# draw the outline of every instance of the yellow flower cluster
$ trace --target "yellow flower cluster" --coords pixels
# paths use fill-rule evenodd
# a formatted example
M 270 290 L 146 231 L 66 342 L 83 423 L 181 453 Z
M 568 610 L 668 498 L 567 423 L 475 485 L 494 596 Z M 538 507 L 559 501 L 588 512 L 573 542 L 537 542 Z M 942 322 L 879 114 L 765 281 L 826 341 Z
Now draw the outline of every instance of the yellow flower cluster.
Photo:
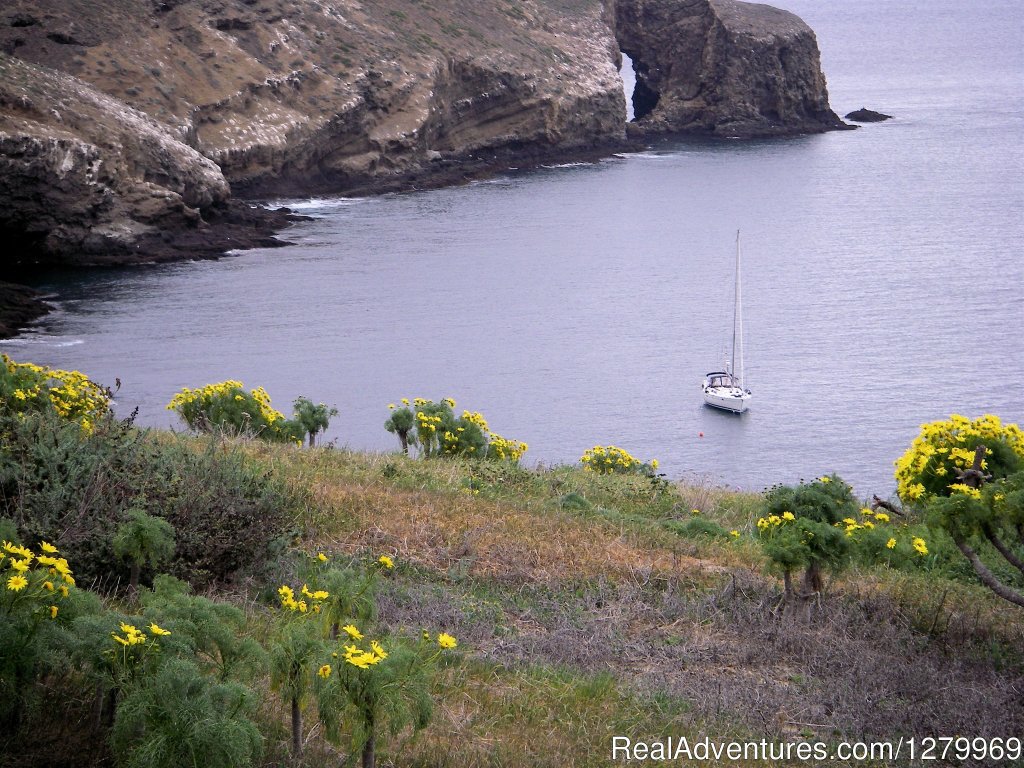
M 514 461 L 518 461 L 528 449 L 528 445 L 524 442 L 503 438 L 502 436 L 492 433 L 490 436 L 490 447 L 495 457 L 502 460 L 507 459 Z
M 949 486 L 950 492 L 961 494 L 975 498 L 981 498 L 981 491 L 978 489 L 963 483 L 954 483 Z
M 772 514 L 758 519 L 756 523 L 757 528 L 762 531 L 766 531 L 772 528 L 776 528 L 796 519 L 794 514 L 787 510 L 781 515 Z
M 0 567 L 8 573 L 4 581 L 5 593 L 10 595 L 11 601 L 4 606 L 9 610 L 19 606 L 55 619 L 59 612 L 58 601 L 69 596 L 69 588 L 75 585 L 74 577 L 66 559 L 58 556 L 58 548 L 42 540 L 39 555 L 27 547 L 4 541 L 0 545 Z
M 314 591 L 310 590 L 307 584 L 303 584 L 300 590 L 301 597 L 297 600 L 294 591 L 289 585 L 282 585 L 278 590 L 282 608 L 301 614 L 319 614 L 322 609 L 322 602 L 330 597 L 328 591 L 318 590 Z
M 1004 443 L 1019 457 L 1024 458 L 1024 432 L 1015 424 L 1003 424 L 999 417 L 989 414 L 973 420 L 955 413 L 947 420 L 923 424 L 909 449 L 895 462 L 899 496 L 909 502 L 923 501 L 928 496 L 943 493 L 955 483 L 957 473 L 972 466 L 975 456 L 974 447 L 980 444 L 991 445 L 996 442 Z M 983 460 L 981 469 L 988 469 L 987 460 Z
M 32 364 L 15 362 L 6 355 L 0 355 L 5 370 L 12 383 L 11 400 L 14 407 L 19 411 L 49 403 L 56 414 L 62 418 L 79 423 L 87 431 L 92 429 L 97 418 L 109 411 L 111 397 L 109 391 L 92 381 L 84 374 L 78 371 L 65 371 Z
M 643 463 L 624 450 L 615 446 L 603 446 L 599 445 L 585 451 L 581 459 L 585 471 L 590 471 L 600 474 L 625 473 L 637 472 L 643 467 Z M 649 462 L 651 469 L 657 469 L 658 461 L 654 459 Z
M 854 536 L 857 531 L 874 529 L 879 524 L 889 523 L 890 519 L 889 515 L 883 512 L 876 512 L 869 508 L 865 507 L 860 509 L 860 519 L 855 519 L 851 517 L 844 518 L 841 522 L 835 524 L 835 526 L 843 528 L 847 536 Z
M 462 418 L 469 422 L 474 424 L 480 428 L 485 433 L 489 433 L 490 431 L 488 423 L 482 414 L 478 412 L 471 412 L 465 409 L 462 413 Z
M 437 430 L 437 426 L 442 422 L 442 417 L 438 415 L 431 416 L 421 411 L 417 411 L 416 415 L 419 432 L 432 434 Z
M 394 563 L 391 557 L 387 555 L 381 555 L 378 559 L 378 563 L 382 565 L 385 569 L 390 570 L 394 568 Z
M 246 399 L 244 386 L 242 382 L 235 380 L 229 380 L 206 385 L 198 389 L 185 388 L 173 396 L 166 408 L 184 414 L 191 408 L 205 409 L 218 400 L 227 400 L 240 401 Z M 272 408 L 270 398 L 264 387 L 258 387 L 250 392 L 260 415 L 270 424 L 285 420 L 284 414 Z
M 125 634 L 120 635 L 116 632 L 110 632 L 115 642 L 122 646 L 127 647 L 146 644 L 151 639 L 135 626 L 124 622 L 120 623 L 120 631 Z M 170 631 L 160 627 L 155 623 L 151 623 L 148 628 L 153 637 L 171 635 Z
M 369 649 L 360 648 L 355 642 L 345 645 L 343 657 L 346 662 L 361 669 L 366 669 L 379 663 L 388 657 L 388 654 L 378 641 L 372 640 L 369 644 Z M 354 625 L 350 624 L 342 627 L 352 640 L 357 642 L 364 639 L 364 635 Z

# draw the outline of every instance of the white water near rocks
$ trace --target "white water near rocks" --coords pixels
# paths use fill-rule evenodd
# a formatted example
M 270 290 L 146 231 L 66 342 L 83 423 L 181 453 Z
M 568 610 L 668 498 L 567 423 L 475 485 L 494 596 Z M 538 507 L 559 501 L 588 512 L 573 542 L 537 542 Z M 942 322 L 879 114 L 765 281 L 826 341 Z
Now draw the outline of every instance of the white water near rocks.
M 994 0 L 971 4 L 940 0 L 923 10 L 872 0 L 826 3 L 796 0 L 785 5 L 816 29 L 834 108 L 842 114 L 865 105 L 897 119 L 850 132 L 759 142 L 671 141 L 598 163 L 508 174 L 464 187 L 367 199 L 300 200 L 294 207 L 317 218 L 283 234 L 296 245 L 217 261 L 50 276 L 39 283 L 57 295 L 61 308 L 32 332 L 0 345 L 12 357 L 82 370 L 103 383 L 120 376 L 119 413 L 139 407 L 142 424 L 174 424 L 164 406 L 177 389 L 230 378 L 266 387 L 282 411 L 299 394 L 339 406 L 327 438 L 355 448 L 391 450 L 398 444 L 383 428 L 387 404 L 404 396 L 455 397 L 459 406 L 482 411 L 498 433 L 528 441 L 530 462 L 574 462 L 593 444 L 616 444 L 645 459 L 656 456 L 672 477 L 688 475 L 751 489 L 837 471 L 865 495 L 892 492 L 892 464 L 924 422 L 958 412 L 1024 422 L 1024 258 L 1024 37 L 1018 5 Z M 731 280 L 735 229 L 743 230 L 747 374 L 754 396 L 749 413 L 738 417 L 702 406 L 700 379 L 720 358 L 731 328 Z

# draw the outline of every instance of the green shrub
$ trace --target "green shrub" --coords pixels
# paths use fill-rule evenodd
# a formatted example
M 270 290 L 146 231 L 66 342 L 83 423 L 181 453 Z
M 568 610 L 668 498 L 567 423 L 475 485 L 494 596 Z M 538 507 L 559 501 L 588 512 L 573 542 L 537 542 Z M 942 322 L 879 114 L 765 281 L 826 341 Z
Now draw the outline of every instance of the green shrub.
M 597 446 L 586 450 L 580 460 L 585 471 L 592 472 L 603 475 L 614 474 L 638 474 L 650 477 L 656 477 L 656 471 L 659 464 L 656 458 L 644 463 L 623 449 L 613 446 Z
M 67 561 L 52 545 L 45 541 L 34 551 L 7 538 L 0 545 L 0 724 L 5 732 L 13 732 L 19 725 L 24 706 L 34 692 L 34 684 L 44 667 L 53 643 L 56 627 L 68 621 L 69 615 L 64 609 L 75 586 L 75 579 Z
M 972 466 L 978 445 L 984 445 L 986 455 L 981 469 L 997 480 L 1015 472 L 1024 460 L 1024 432 L 1015 424 L 1004 425 L 997 416 L 987 415 L 973 420 L 954 414 L 947 420 L 924 424 L 910 447 L 896 462 L 896 476 L 899 497 L 907 503 L 925 502 L 935 497 L 949 496 L 956 488 L 959 474 Z
M 172 630 L 175 643 L 184 645 L 184 653 L 207 674 L 211 674 L 220 681 L 242 680 L 261 671 L 265 665 L 266 652 L 253 637 L 247 636 L 246 614 L 238 607 L 192 594 L 189 585 L 170 576 L 161 575 L 156 577 L 153 589 L 142 592 L 141 602 L 145 616 Z
M 111 735 L 111 741 L 118 764 L 127 768 L 179 768 L 183 766 L 202 766 L 206 768 L 242 768 L 253 764 L 261 754 L 262 740 L 256 725 L 248 718 L 254 710 L 254 699 L 250 691 L 237 683 L 214 681 L 203 675 L 192 662 L 172 657 L 151 674 L 127 690 L 118 705 Z
M 185 388 L 174 396 L 166 408 L 178 413 L 189 428 L 202 433 L 221 431 L 234 435 L 257 437 L 267 440 L 282 442 L 288 441 L 301 442 L 296 423 L 288 420 L 278 411 L 272 408 L 269 395 L 261 386 L 249 392 L 240 381 L 229 380 L 195 389 Z
M 484 458 L 517 462 L 529 447 L 525 443 L 505 438 L 491 431 L 482 414 L 465 410 L 457 417 L 454 412 L 455 402 L 452 398 L 445 398 L 438 402 L 416 397 L 411 404 L 407 398 L 403 398 L 400 407 L 390 403 L 391 414 L 385 423 L 384 428 L 398 436 L 403 450 L 407 454 L 410 445 L 416 446 L 423 457 L 451 457 Z
M 294 412 L 292 420 L 297 427 L 300 440 L 308 434 L 309 448 L 314 447 L 317 434 L 326 431 L 329 425 L 330 418 L 338 414 L 337 409 L 329 407 L 323 403 L 315 404 L 307 398 L 299 397 L 294 402 Z
M 724 528 L 713 521 L 699 517 L 694 517 L 684 522 L 680 521 L 667 521 L 663 524 L 669 529 L 687 538 L 729 539 L 731 535 Z
M 109 390 L 93 382 L 80 372 L 53 369 L 28 363 L 17 363 L 4 354 L 0 354 L 0 414 L 52 413 L 87 430 L 100 418 L 109 412 L 111 394 Z
M 170 560 L 175 550 L 174 528 L 167 521 L 147 514 L 144 509 L 133 508 L 128 510 L 125 520 L 118 526 L 112 543 L 115 555 L 131 563 L 130 584 L 132 590 L 138 591 L 140 570 L 146 563 L 155 568 Z
M 906 501 L 924 508 L 929 523 L 947 533 L 981 582 L 999 597 L 1024 609 L 1024 529 L 1024 432 L 1015 424 L 1004 425 L 994 414 L 972 420 L 954 414 L 949 420 L 925 424 L 907 451 L 895 464 L 899 495 Z
M 859 511 L 850 486 L 834 474 L 794 486 L 775 486 L 766 493 L 765 515 L 757 521 L 758 534 L 765 552 L 771 561 L 783 574 L 787 597 L 794 594 L 791 578 L 792 571 L 804 569 L 804 596 L 821 592 L 824 569 L 839 570 L 845 565 L 852 551 L 851 536 L 847 535 L 845 520 L 854 520 Z
M 136 508 L 173 526 L 176 538 L 176 553 L 169 565 L 171 572 L 196 585 L 226 580 L 239 570 L 264 562 L 275 539 L 282 535 L 287 508 L 293 503 L 283 481 L 273 479 L 237 448 L 210 441 L 204 448 L 182 438 L 169 439 L 135 429 L 130 420 L 119 421 L 108 416 L 98 420 L 90 432 L 47 412 L 0 417 L 0 514 L 13 519 L 24 541 L 51 540 L 76 563 L 76 571 L 87 580 L 117 580 L 129 574 L 114 552 L 114 538 L 127 510 Z

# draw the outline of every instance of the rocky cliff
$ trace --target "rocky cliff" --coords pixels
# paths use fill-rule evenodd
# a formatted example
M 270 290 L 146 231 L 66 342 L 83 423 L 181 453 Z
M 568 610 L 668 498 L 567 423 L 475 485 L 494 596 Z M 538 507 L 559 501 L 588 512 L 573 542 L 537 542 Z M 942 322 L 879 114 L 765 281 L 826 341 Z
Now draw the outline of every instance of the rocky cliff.
M 632 58 L 637 76 L 634 106 L 637 119 L 634 128 L 641 135 L 666 132 L 689 132 L 745 137 L 788 135 L 848 127 L 829 108 L 825 79 L 821 71 L 818 47 L 813 31 L 795 15 L 771 6 L 727 0 L 615 0 L 616 35 L 623 51 Z
M 0 232 L 16 246 L 15 260 L 114 261 L 140 257 L 139 242 L 171 231 L 201 233 L 223 212 L 229 195 L 265 196 L 377 190 L 456 181 L 502 163 L 518 164 L 621 146 L 625 136 L 625 104 L 617 69 L 621 50 L 631 55 L 639 71 L 637 135 L 683 130 L 728 135 L 764 135 L 827 130 L 842 125 L 829 109 L 814 34 L 796 17 L 776 9 L 723 0 L 145 0 L 12 0 L 0 14 Z

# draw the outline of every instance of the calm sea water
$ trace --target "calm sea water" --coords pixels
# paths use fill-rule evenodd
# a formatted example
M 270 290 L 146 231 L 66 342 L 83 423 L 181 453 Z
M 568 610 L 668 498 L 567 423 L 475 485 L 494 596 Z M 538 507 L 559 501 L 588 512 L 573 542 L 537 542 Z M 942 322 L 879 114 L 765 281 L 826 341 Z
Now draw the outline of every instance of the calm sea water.
M 614 443 L 645 459 L 656 457 L 668 473 L 753 489 L 837 471 L 863 494 L 892 492 L 892 464 L 924 422 L 958 412 L 1024 422 L 1024 215 L 1024 19 L 1016 2 L 935 0 L 926 10 L 877 0 L 786 2 L 817 31 L 834 108 L 841 113 L 866 105 L 898 119 L 846 132 L 776 142 L 661 142 L 643 152 L 589 164 L 511 173 L 464 187 L 374 198 L 290 201 L 316 219 L 286 232 L 295 245 L 209 262 L 44 277 L 39 284 L 58 295 L 60 310 L 31 332 L 0 347 L 16 358 L 83 370 L 101 382 L 123 381 L 116 403 L 123 414 L 138 406 L 143 424 L 173 425 L 164 405 L 177 389 L 230 378 L 266 387 L 282 411 L 300 394 L 338 406 L 328 437 L 351 447 L 389 450 L 397 443 L 382 427 L 388 404 L 404 396 L 455 397 L 460 408 L 483 411 L 497 433 L 527 441 L 532 462 L 574 462 L 592 445 Z M 735 416 L 703 407 L 699 385 L 704 372 L 718 365 L 730 334 L 734 234 L 743 232 L 747 370 L 754 399 L 748 414 Z

